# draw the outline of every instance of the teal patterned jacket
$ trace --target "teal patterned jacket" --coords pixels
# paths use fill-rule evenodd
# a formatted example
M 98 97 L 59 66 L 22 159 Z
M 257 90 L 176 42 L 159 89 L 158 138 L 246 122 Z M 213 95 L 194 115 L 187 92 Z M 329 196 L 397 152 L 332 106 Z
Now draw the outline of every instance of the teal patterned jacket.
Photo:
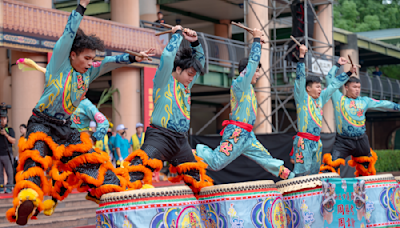
M 201 73 L 197 71 L 197 73 L 192 81 L 187 88 L 172 76 L 172 72 L 174 67 L 174 62 L 176 54 L 183 38 L 179 31 L 174 34 L 162 54 L 160 60 L 160 64 L 153 80 L 154 85 L 153 88 L 153 97 L 154 109 L 151 116 L 150 123 L 181 133 L 188 132 L 190 125 L 190 90 Z M 191 46 L 191 47 L 196 59 L 200 61 L 201 65 L 204 67 L 205 60 L 203 48 L 202 48 L 201 44 L 196 42 L 199 45 Z
M 80 13 L 74 10 L 69 17 L 64 32 L 58 41 L 56 42 L 51 59 L 46 68 L 45 81 L 45 85 L 43 93 L 38 103 L 36 104 L 35 109 L 50 116 L 60 119 L 68 119 L 79 105 L 82 99 L 83 100 L 88 89 L 89 84 L 99 76 L 116 68 L 125 66 L 131 63 L 128 54 L 113 56 L 106 56 L 102 62 L 94 62 L 91 68 L 90 68 L 83 74 L 78 73 L 72 68 L 69 57 L 72 45 L 81 21 L 83 17 Z
M 304 59 L 300 59 L 297 65 L 296 79 L 294 86 L 294 96 L 296 104 L 297 116 L 297 123 L 298 131 L 301 132 L 310 133 L 316 136 L 319 136 L 321 131 L 323 118 L 323 113 L 322 108 L 329 100 L 335 91 L 342 87 L 345 82 L 350 78 L 345 72 L 335 77 L 331 75 L 332 69 L 329 73 L 328 77 L 330 77 L 333 79 L 328 84 L 327 88 L 322 91 L 319 98 L 315 99 L 308 95 L 306 88 L 306 83 L 305 68 Z M 333 66 L 334 68 L 338 66 Z
M 261 52 L 261 45 L 259 39 L 254 39 L 251 50 L 247 66 L 235 80 L 233 80 L 231 88 L 231 110 L 230 119 L 232 120 L 254 125 L 256 120 L 257 112 L 257 101 L 253 86 L 251 83 L 253 77 L 257 69 L 260 60 Z
M 359 96 L 355 99 L 349 98 L 345 96 L 338 90 L 333 93 L 332 100 L 334 107 L 335 118 L 336 124 L 336 130 L 339 135 L 350 137 L 356 137 L 360 136 L 364 134 L 366 130 L 365 125 L 365 114 L 368 109 L 373 109 L 383 111 L 400 111 L 400 105 L 390 101 L 384 100 L 376 100 L 372 98 L 364 96 L 364 97 Z M 331 82 L 334 76 L 339 68 L 334 67 L 326 78 L 327 82 Z
M 107 132 L 109 127 L 109 123 L 105 116 L 95 107 L 89 99 L 85 98 L 87 99 L 82 100 L 75 112 L 71 115 L 71 119 L 72 123 L 71 127 L 79 130 L 77 131 L 89 131 L 90 121 L 96 121 L 96 132 L 93 133 L 93 136 L 98 140 L 102 140 Z

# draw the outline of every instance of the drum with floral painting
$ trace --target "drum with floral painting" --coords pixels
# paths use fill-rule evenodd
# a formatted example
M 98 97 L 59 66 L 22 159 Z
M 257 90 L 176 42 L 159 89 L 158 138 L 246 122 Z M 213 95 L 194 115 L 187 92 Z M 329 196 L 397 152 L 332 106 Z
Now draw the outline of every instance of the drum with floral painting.
M 361 179 L 365 181 L 366 196 L 365 211 L 365 216 L 367 223 L 367 227 L 400 227 L 400 190 L 399 185 L 395 178 L 392 174 L 385 174 L 383 175 L 377 175 L 371 176 L 357 177 L 357 179 Z
M 265 228 L 286 228 L 288 216 L 285 212 L 282 195 L 277 189 L 273 181 L 268 180 L 266 181 L 258 181 L 219 185 L 203 188 L 200 194 L 199 202 L 201 202 L 200 213 L 206 227 L 214 228 L 246 228 L 250 227 Z
M 106 194 L 102 196 L 99 207 L 96 212 L 97 222 L 97 227 L 128 228 L 134 228 L 138 227 L 149 228 L 176 228 L 180 227 L 201 228 L 205 228 L 200 212 L 200 204 L 189 187 L 185 186 L 179 186 L 177 187 L 172 187 L 145 189 Z
M 319 174 L 306 176 L 280 181 L 276 183 L 278 189 L 283 195 L 285 211 L 288 216 L 288 228 L 301 228 L 305 227 L 312 228 L 322 228 L 324 223 L 322 212 L 324 210 L 332 210 L 333 204 L 328 200 L 326 204 L 322 206 L 322 183 L 321 179 L 328 178 L 341 178 L 337 173 L 327 173 L 325 174 Z

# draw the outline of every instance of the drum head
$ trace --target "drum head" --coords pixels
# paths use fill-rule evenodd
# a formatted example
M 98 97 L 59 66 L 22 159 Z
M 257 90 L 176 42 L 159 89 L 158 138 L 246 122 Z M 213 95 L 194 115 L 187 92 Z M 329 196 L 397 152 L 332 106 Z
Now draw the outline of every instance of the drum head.
M 339 174 L 335 173 L 325 173 L 321 174 L 318 174 L 294 178 L 287 180 L 280 181 L 276 183 L 278 189 L 282 194 L 285 193 L 299 190 L 307 188 L 314 188 L 322 185 L 321 179 L 328 178 L 340 178 Z
M 168 187 L 158 188 L 144 189 L 134 190 L 104 194 L 101 198 L 100 203 L 111 202 L 115 202 L 124 200 L 139 199 L 151 197 L 173 196 L 176 195 L 182 196 L 183 195 L 193 195 L 194 198 L 194 196 L 192 190 L 187 186 L 178 186 L 174 187 Z

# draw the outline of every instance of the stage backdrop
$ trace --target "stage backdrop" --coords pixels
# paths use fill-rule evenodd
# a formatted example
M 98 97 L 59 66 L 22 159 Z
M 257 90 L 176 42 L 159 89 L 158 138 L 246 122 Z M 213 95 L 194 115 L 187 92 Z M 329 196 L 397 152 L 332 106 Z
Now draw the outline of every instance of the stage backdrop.
M 222 184 L 260 180 L 270 180 L 279 181 L 281 179 L 274 176 L 264 170 L 263 168 L 253 161 L 242 155 L 241 155 L 229 165 L 220 171 L 216 172 L 207 170 L 207 174 L 214 179 L 215 184 Z M 273 157 L 284 160 L 286 168 L 293 169 L 293 166 L 290 162 L 290 158 L 289 154 L 292 148 L 293 142 L 293 137 L 296 133 L 286 133 L 284 134 L 275 134 L 257 135 L 257 139 L 265 146 Z M 222 137 L 220 136 L 196 136 L 192 135 L 192 144 L 194 149 L 197 144 L 204 144 L 209 146 L 212 148 L 216 148 L 219 144 Z M 335 139 L 335 134 L 321 134 L 321 138 L 323 145 L 323 153 L 331 152 Z M 347 167 L 341 167 L 341 177 L 354 177 L 354 168 L 346 166 Z M 346 165 L 349 158 L 346 159 Z

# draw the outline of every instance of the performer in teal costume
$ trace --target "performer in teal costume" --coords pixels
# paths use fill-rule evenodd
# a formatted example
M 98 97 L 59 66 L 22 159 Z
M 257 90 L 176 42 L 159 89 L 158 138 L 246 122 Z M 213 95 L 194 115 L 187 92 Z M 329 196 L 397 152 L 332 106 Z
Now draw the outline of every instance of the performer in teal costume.
M 212 179 L 207 176 L 205 169 L 208 166 L 192 153 L 192 149 L 188 142 L 188 137 L 187 133 L 190 126 L 190 90 L 199 76 L 203 71 L 205 61 L 203 48 L 198 40 L 196 32 L 188 29 L 183 30 L 182 26 L 175 26 L 172 30 L 173 34 L 171 39 L 162 54 L 159 67 L 154 78 L 153 94 L 154 108 L 150 121 L 150 125 L 147 129 L 144 143 L 140 149 L 136 150 L 127 157 L 124 165 L 129 170 L 134 168 L 139 165 L 144 165 L 149 172 L 159 171 L 162 167 L 162 161 L 167 161 L 171 164 L 170 169 L 170 173 L 177 173 L 177 177 L 168 179 L 173 182 L 179 182 L 183 180 L 196 194 L 199 193 L 201 188 L 212 185 Z M 181 43 L 184 38 L 191 43 L 191 48 L 183 48 L 178 52 Z M 146 184 L 151 184 L 151 179 L 145 177 L 143 181 Z
M 92 149 L 93 145 L 87 133 L 79 133 L 76 129 L 72 129 L 70 117 L 83 99 L 88 89 L 88 85 L 100 75 L 133 62 L 144 60 L 152 50 L 140 53 L 146 57 L 134 57 L 127 54 L 106 57 L 102 62 L 93 62 L 96 55 L 96 50 L 104 51 L 104 43 L 98 38 L 94 36 L 88 36 L 78 29 L 85 10 L 91 0 L 81 0 L 76 10 L 72 11 L 63 34 L 55 44 L 52 57 L 45 70 L 45 86 L 42 96 L 34 109 L 28 123 L 26 137 L 22 137 L 19 141 L 19 164 L 17 168 L 16 181 L 14 193 L 13 207 L 8 210 L 6 214 L 7 219 L 20 225 L 25 225 L 29 219 L 35 219 L 42 210 L 47 215 L 51 215 L 54 211 L 58 201 L 65 199 L 75 186 L 81 191 L 90 191 L 91 199 L 96 201 L 105 193 L 125 190 L 129 188 L 141 188 L 140 180 L 129 179 L 128 172 L 115 169 L 109 161 L 109 156 L 103 151 Z M 21 59 L 16 63 L 24 65 L 33 60 Z M 53 198 L 44 201 L 44 195 L 48 195 Z M 50 168 L 49 179 L 44 175 Z
M 331 154 L 325 154 L 323 160 L 321 167 L 322 172 L 340 172 L 339 168 L 340 164 L 345 165 L 345 158 L 352 155 L 352 160 L 348 161 L 349 165 L 356 168 L 355 176 L 367 176 L 376 174 L 375 165 L 378 156 L 370 148 L 368 137 L 366 133 L 365 122 L 365 114 L 368 109 L 373 109 L 383 111 L 400 111 L 400 105 L 390 101 L 382 100 L 376 100 L 372 98 L 364 96 L 364 97 L 359 96 L 361 88 L 360 80 L 355 77 L 351 77 L 345 85 L 346 95 L 343 95 L 340 91 L 336 91 L 332 96 L 332 100 L 334 107 L 337 134 L 335 143 Z M 336 74 L 338 68 L 335 68 L 327 79 L 327 81 L 332 81 L 332 75 Z
M 253 32 L 254 38 L 251 51 L 249 58 L 242 59 L 239 64 L 240 75 L 237 79 L 233 80 L 231 88 L 231 109 L 230 120 L 223 122 L 224 129 L 221 133 L 222 139 L 219 146 L 214 150 L 205 145 L 199 144 L 196 147 L 197 155 L 202 158 L 209 166 L 210 170 L 217 171 L 222 169 L 242 154 L 256 162 L 267 171 L 284 179 L 293 178 L 294 174 L 284 166 L 284 161 L 273 158 L 268 151 L 257 139 L 252 129 L 256 121 L 257 109 L 257 102 L 253 86 L 259 77 L 261 49 L 260 39 L 262 32 L 256 28 Z
M 297 176 L 301 176 L 319 173 L 320 164 L 321 162 L 322 144 L 320 140 L 320 134 L 322 126 L 322 108 L 329 100 L 334 92 L 340 88 L 348 80 L 350 75 L 356 70 L 352 67 L 352 71 L 340 74 L 339 76 L 333 78 L 326 89 L 321 91 L 321 82 L 319 77 L 315 76 L 308 76 L 306 79 L 304 58 L 307 51 L 306 46 L 302 45 L 300 48 L 300 59 L 297 65 L 296 78 L 294 86 L 294 94 L 297 112 L 297 122 L 298 132 L 294 139 L 293 146 L 293 150 L 291 153 L 291 157 L 294 161 L 295 166 L 293 172 L 295 172 Z M 344 58 L 340 58 L 338 64 L 343 65 L 348 62 Z M 337 69 L 337 66 L 332 67 Z
M 85 98 L 86 99 L 82 100 L 78 107 L 75 111 L 71 116 L 72 125 L 70 127 L 75 128 L 80 132 L 85 131 L 89 131 L 89 126 L 91 121 L 96 121 L 96 131 L 92 134 L 93 142 L 103 139 L 109 127 L 109 123 L 105 116 L 103 115 L 89 99 Z

